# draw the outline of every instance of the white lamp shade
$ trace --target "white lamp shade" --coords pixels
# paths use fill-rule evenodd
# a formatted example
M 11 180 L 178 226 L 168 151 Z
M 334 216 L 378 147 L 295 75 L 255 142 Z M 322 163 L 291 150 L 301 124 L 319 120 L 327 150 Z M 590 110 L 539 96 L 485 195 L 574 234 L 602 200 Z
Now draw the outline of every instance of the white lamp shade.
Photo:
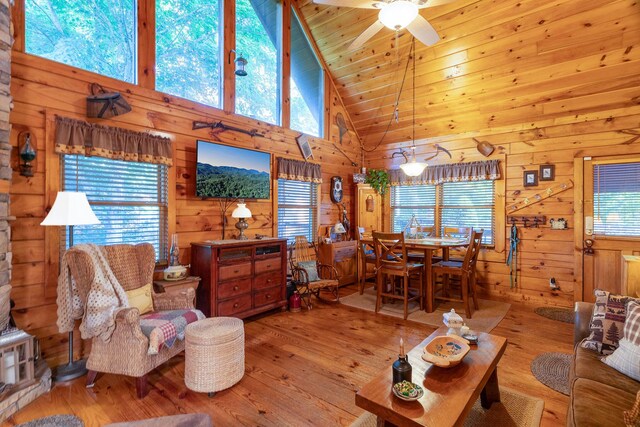
M 343 224 L 339 222 L 340 223 L 336 223 L 333 228 L 333 232 L 336 234 L 342 234 L 346 233 L 346 229 L 344 228 Z
M 390 3 L 388 3 L 380 10 L 378 19 L 388 28 L 392 30 L 401 30 L 411 23 L 417 16 L 419 12 L 417 5 L 409 1 L 401 0 Z
M 400 167 L 407 176 L 415 177 L 421 174 L 428 165 L 427 163 L 419 162 L 413 160 L 413 161 L 406 163 L 400 165 Z
M 95 215 L 90 206 L 85 193 L 68 191 L 62 191 L 57 193 L 55 201 L 49 213 L 41 223 L 42 226 L 57 226 L 80 225 L 91 225 L 101 223 Z
M 237 206 L 232 213 L 232 217 L 235 218 L 249 218 L 252 216 L 251 211 L 247 208 L 245 203 L 238 203 Z

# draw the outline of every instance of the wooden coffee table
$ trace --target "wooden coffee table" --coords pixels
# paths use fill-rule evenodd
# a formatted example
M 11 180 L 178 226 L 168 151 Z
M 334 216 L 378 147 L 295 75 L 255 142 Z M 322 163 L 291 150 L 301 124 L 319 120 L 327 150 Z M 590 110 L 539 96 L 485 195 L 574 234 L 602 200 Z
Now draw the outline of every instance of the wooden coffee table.
M 419 426 L 417 425 L 444 427 L 462 425 L 468 413 L 480 395 L 483 408 L 489 408 L 493 402 L 500 402 L 497 373 L 497 365 L 506 348 L 507 342 L 506 338 L 483 333 L 479 333 L 479 342 L 477 346 L 471 346 L 471 350 L 459 365 L 451 368 L 440 368 L 421 359 L 424 347 L 434 337 L 446 334 L 447 328 L 443 326 L 433 333 L 408 353 L 409 361 L 413 368 L 412 381 L 422 387 L 425 392 L 423 397 L 417 401 L 411 402 L 403 401 L 393 395 L 392 388 L 392 371 L 391 364 L 355 394 L 356 405 L 378 416 L 378 425 Z

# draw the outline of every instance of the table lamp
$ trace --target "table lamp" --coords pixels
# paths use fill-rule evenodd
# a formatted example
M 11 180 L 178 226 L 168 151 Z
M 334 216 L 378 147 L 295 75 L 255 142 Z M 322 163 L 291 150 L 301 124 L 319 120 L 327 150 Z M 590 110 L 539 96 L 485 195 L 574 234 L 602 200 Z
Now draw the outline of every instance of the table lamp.
M 241 202 L 237 204 L 237 206 L 232 213 L 232 217 L 239 219 L 235 226 L 240 232 L 237 238 L 239 240 L 248 240 L 247 236 L 244 235 L 244 231 L 249 227 L 248 223 L 246 222 L 246 218 L 251 218 L 252 215 L 250 210 L 247 208 L 245 203 Z
M 342 240 L 342 235 L 346 233 L 346 230 L 344 226 L 340 221 L 333 226 L 333 234 L 336 234 L 338 238 L 337 240 L 339 241 Z
M 85 193 L 69 191 L 62 191 L 57 193 L 55 201 L 49 213 L 41 223 L 42 226 L 69 226 L 69 248 L 73 247 L 73 227 L 77 225 L 92 225 L 101 223 L 95 215 L 90 206 Z M 84 375 L 87 371 L 85 365 L 87 361 L 83 359 L 73 362 L 73 329 L 69 333 L 68 363 L 55 368 L 53 379 L 56 382 L 68 381 Z

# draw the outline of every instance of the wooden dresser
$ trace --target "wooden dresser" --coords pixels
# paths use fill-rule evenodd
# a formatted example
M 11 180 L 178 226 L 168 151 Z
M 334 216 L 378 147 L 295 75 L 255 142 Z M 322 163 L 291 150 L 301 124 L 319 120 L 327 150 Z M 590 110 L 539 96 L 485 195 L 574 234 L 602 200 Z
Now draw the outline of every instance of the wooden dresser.
M 341 241 L 330 243 L 325 243 L 321 242 L 318 247 L 318 259 L 320 263 L 333 266 L 336 268 L 339 280 L 339 286 L 354 283 L 357 277 L 357 241 L 352 240 L 350 241 Z
M 287 252 L 286 239 L 266 238 L 259 240 L 228 240 L 206 241 L 191 244 L 191 274 L 201 277 L 201 284 L 197 290 L 196 305 L 207 317 L 224 316 L 244 318 L 276 308 L 286 308 L 286 272 Z

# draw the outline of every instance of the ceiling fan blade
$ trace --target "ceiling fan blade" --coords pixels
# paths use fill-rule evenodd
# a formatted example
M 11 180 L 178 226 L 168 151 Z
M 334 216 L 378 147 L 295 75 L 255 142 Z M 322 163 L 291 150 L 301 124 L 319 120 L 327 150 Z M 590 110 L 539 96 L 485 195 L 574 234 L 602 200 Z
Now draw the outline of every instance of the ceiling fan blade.
M 428 0 L 423 4 L 419 4 L 418 7 L 420 9 L 438 6 L 448 4 L 458 0 Z
M 370 0 L 313 0 L 313 3 L 323 5 L 342 7 L 355 8 L 380 9 L 376 4 L 381 3 L 378 1 Z
M 418 15 L 406 28 L 413 36 L 425 45 L 429 46 L 434 44 L 440 40 L 440 38 L 438 34 L 431 24 L 425 19 L 422 16 Z
M 359 48 L 367 41 L 371 38 L 383 28 L 385 27 L 381 21 L 377 20 L 355 39 L 347 49 L 351 50 Z

